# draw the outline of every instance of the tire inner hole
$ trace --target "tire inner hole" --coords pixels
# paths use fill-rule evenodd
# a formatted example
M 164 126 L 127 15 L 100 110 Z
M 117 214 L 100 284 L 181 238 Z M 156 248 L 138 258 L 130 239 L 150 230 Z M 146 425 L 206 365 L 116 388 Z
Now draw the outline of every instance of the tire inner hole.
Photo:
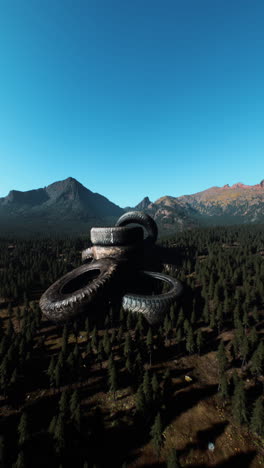
M 98 277 L 100 273 L 100 269 L 92 269 L 94 270 L 89 270 L 66 283 L 63 287 L 61 291 L 62 294 L 69 294 L 77 291 L 81 289 L 86 286 L 97 277 Z

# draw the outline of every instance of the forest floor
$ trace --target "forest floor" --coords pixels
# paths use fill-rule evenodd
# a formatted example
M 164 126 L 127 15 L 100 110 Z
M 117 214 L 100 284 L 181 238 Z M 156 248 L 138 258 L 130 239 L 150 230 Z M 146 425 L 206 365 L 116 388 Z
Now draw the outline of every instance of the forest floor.
M 163 467 L 171 448 L 176 448 L 182 466 L 187 466 L 193 468 L 200 468 L 210 466 L 228 468 L 233 466 L 256 468 L 264 465 L 264 441 L 259 437 L 248 432 L 246 426 L 239 426 L 233 423 L 230 404 L 223 406 L 221 401 L 217 394 L 218 380 L 218 365 L 216 355 L 216 349 L 199 356 L 198 354 L 177 356 L 157 364 L 153 363 L 151 369 L 160 372 L 170 368 L 174 390 L 170 411 L 170 421 L 163 433 L 164 437 L 164 444 L 158 461 L 150 441 L 139 447 L 132 447 L 127 456 L 132 458 L 127 468 Z M 133 411 L 135 407 L 135 397 L 129 387 L 117 391 L 115 401 L 112 394 L 99 391 L 81 399 L 84 406 L 84 413 L 91 407 L 99 406 L 105 416 L 106 427 L 111 427 L 116 418 L 125 425 L 133 426 Z M 44 322 L 42 330 L 46 331 L 46 339 L 45 344 L 49 350 L 53 351 L 60 347 L 61 338 L 56 335 L 56 327 L 46 327 Z M 94 386 L 100 380 L 94 371 L 100 371 L 99 363 L 92 368 L 91 376 L 87 376 L 87 380 L 73 386 L 80 387 L 84 390 Z M 26 396 L 31 400 L 61 392 L 65 388 L 61 386 L 60 390 L 40 389 Z M 8 416 L 19 411 L 2 404 L 0 406 L 0 416 Z M 228 342 L 232 337 L 232 331 L 222 333 L 218 338 Z M 5 319 L 3 324 L 7 325 L 7 309 L 0 309 L 0 316 Z M 86 332 L 81 331 L 78 343 L 86 340 Z M 208 449 L 208 442 L 213 442 L 215 447 L 213 452 Z M 252 382 L 247 378 L 247 387 L 251 386 Z M 191 377 L 192 381 L 186 381 L 185 375 Z M 70 336 L 69 342 L 75 342 L 75 338 Z M 115 448 L 118 450 L 118 440 Z M 105 361 L 103 368 L 107 367 Z

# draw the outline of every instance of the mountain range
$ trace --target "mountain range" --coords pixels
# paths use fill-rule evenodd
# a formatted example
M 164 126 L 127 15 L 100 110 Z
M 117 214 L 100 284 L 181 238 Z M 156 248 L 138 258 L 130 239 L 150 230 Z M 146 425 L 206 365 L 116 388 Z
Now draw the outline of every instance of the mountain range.
M 0 198 L 0 235 L 19 235 L 32 234 L 41 236 L 52 234 L 63 235 L 67 234 L 72 235 L 79 234 L 87 235 L 92 226 L 114 225 L 116 221 L 124 212 L 134 210 L 142 210 L 149 214 L 156 220 L 161 235 L 170 234 L 175 232 L 200 226 L 207 226 L 241 224 L 264 224 L 264 180 L 253 186 L 245 185 L 239 182 L 231 186 L 213 187 L 191 195 L 185 195 L 178 197 L 164 196 L 152 203 L 147 196 L 137 206 L 121 208 L 102 195 L 92 192 L 72 177 L 56 182 L 46 187 L 24 192 L 13 190 L 5 197 Z

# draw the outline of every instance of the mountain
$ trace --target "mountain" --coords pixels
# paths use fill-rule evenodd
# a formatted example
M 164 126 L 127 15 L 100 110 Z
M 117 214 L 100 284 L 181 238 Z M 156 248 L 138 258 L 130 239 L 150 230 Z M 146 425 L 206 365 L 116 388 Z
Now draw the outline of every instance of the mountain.
M 179 197 L 165 196 L 158 199 L 153 203 L 149 203 L 145 208 L 139 208 L 145 199 L 133 209 L 142 209 L 154 218 L 163 234 L 178 230 L 189 229 L 197 226 L 230 225 L 235 224 L 264 223 L 264 179 L 259 184 L 251 186 L 239 182 L 231 186 L 227 184 L 222 187 L 212 187 L 203 191 L 190 195 L 184 195 Z
M 19 235 L 32 234 L 42 236 L 47 234 L 68 235 L 89 235 L 90 228 L 94 226 L 113 226 L 118 218 L 125 212 L 135 210 L 144 211 L 152 216 L 158 224 L 160 236 L 170 234 L 187 229 L 204 226 L 258 223 L 264 223 L 264 178 L 259 184 L 251 186 L 239 182 L 231 186 L 227 184 L 222 187 L 213 187 L 191 195 L 185 195 L 178 197 L 164 196 L 152 203 L 147 196 L 133 208 L 127 207 L 123 209 L 113 203 L 103 196 L 89 190 L 73 178 L 70 177 L 64 180 L 55 182 L 46 187 L 24 192 L 13 190 L 5 197 L 0 198 L 0 236 L 7 234 Z
M 24 192 L 13 190 L 5 197 L 0 199 L 0 213 L 1 233 L 13 232 L 16 233 L 48 233 L 55 232 L 59 234 L 67 232 L 72 233 L 89 232 L 91 225 L 104 225 L 107 220 L 110 225 L 120 216 L 124 213 L 124 210 L 110 201 L 105 197 L 97 193 L 94 193 L 86 188 L 74 178 L 70 177 L 64 180 L 56 182 L 46 187 Z

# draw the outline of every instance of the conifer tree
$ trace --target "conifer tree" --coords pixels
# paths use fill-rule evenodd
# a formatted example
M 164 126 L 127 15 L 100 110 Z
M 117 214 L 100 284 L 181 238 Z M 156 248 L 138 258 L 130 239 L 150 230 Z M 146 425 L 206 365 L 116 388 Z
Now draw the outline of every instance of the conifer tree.
M 133 368 L 133 374 L 135 381 L 136 385 L 138 386 L 141 382 L 143 378 L 144 373 L 144 369 L 142 359 L 141 354 L 139 351 L 136 355 L 136 356 Z
M 196 338 L 196 344 L 199 355 L 200 355 L 200 352 L 203 345 L 204 340 L 203 339 L 203 335 L 201 329 L 198 329 L 197 335 Z
M 247 421 L 246 400 L 245 396 L 244 385 L 242 379 L 239 379 L 236 385 L 234 390 L 234 394 L 232 400 L 232 410 L 235 421 L 239 424 L 246 423 Z
M 161 416 L 159 412 L 157 413 L 153 426 L 151 428 L 150 434 L 153 446 L 158 457 L 160 456 L 160 452 L 163 444 L 163 434 L 162 436 L 163 430 Z
M 22 446 L 29 438 L 29 427 L 28 416 L 26 412 L 23 412 L 20 418 L 19 425 L 18 423 L 18 427 L 19 441 L 18 439 L 19 446 Z
M 163 399 L 166 401 L 171 395 L 173 388 L 172 381 L 169 368 L 167 368 L 163 376 Z
M 68 391 L 66 391 L 64 390 L 61 394 L 61 396 L 59 402 L 59 410 L 64 417 L 66 417 L 67 411 L 68 411 L 69 395 Z
M 124 348 L 124 356 L 127 357 L 129 355 L 131 355 L 132 347 L 132 341 L 130 333 L 128 332 L 125 337 Z
M 71 415 L 75 413 L 76 409 L 80 404 L 79 395 L 77 390 L 74 390 L 70 398 L 70 402 L 69 406 L 70 412 Z
M 143 382 L 143 389 L 145 396 L 147 404 L 150 403 L 152 396 L 151 388 L 151 384 L 150 377 L 148 369 L 146 369 L 144 373 Z
M 16 467 L 14 468 L 26 468 L 26 464 L 24 452 L 23 450 L 20 450 L 18 454 L 18 456 L 14 466 Z
M 223 372 L 220 376 L 219 388 L 217 389 L 220 389 L 220 395 L 223 400 L 227 399 L 229 397 L 228 384 L 228 380 L 225 372 Z
M 250 422 L 250 427 L 252 431 L 256 433 L 263 438 L 264 434 L 264 414 L 263 399 L 261 395 L 255 402 Z
M 130 374 L 132 374 L 133 368 L 131 360 L 130 355 L 128 355 L 125 363 L 125 367 L 129 373 Z
M 240 348 L 240 352 L 242 360 L 241 367 L 245 364 L 247 357 L 249 353 L 249 344 L 247 335 L 244 335 L 241 341 Z
M 149 361 L 151 367 L 151 359 L 153 347 L 153 338 L 152 329 L 153 328 L 149 327 L 146 339 L 146 344 L 149 355 L 150 363 Z
M 219 365 L 219 371 L 221 375 L 225 370 L 226 370 L 228 362 L 225 351 L 225 348 L 224 343 L 221 339 L 221 341 L 218 348 L 217 357 Z
M 55 448 L 58 453 L 61 453 L 63 450 L 65 446 L 65 421 L 63 415 L 60 413 L 59 413 L 54 430 L 54 436 L 55 444 Z
M 151 383 L 152 390 L 153 400 L 158 400 L 160 395 L 160 389 L 159 384 L 156 373 L 154 372 L 152 376 Z
M 117 369 L 115 364 L 114 361 L 113 361 L 108 373 L 108 380 L 109 390 L 114 392 L 114 401 L 116 398 L 116 392 L 118 387 L 117 376 Z
M 136 411 L 143 416 L 144 416 L 147 410 L 145 394 L 143 388 L 143 384 L 141 384 L 138 388 L 136 395 Z
M 263 365 L 263 342 L 261 342 L 253 354 L 251 359 L 251 363 L 250 370 L 253 376 L 255 376 L 255 378 L 261 374 Z
M 258 340 L 258 336 L 255 326 L 253 326 L 250 331 L 249 338 L 250 345 L 251 351 L 253 350 Z
M 182 306 L 179 311 L 179 312 L 177 320 L 177 325 L 176 323 L 177 327 L 178 327 L 183 324 L 184 320 L 184 314 Z
M 169 453 L 169 455 L 167 461 L 167 468 L 180 468 L 180 464 L 178 458 L 176 449 L 171 449 Z
M 187 331 L 186 344 L 186 349 L 189 353 L 190 354 L 194 352 L 194 345 L 195 347 L 193 332 L 191 325 L 190 326 Z

